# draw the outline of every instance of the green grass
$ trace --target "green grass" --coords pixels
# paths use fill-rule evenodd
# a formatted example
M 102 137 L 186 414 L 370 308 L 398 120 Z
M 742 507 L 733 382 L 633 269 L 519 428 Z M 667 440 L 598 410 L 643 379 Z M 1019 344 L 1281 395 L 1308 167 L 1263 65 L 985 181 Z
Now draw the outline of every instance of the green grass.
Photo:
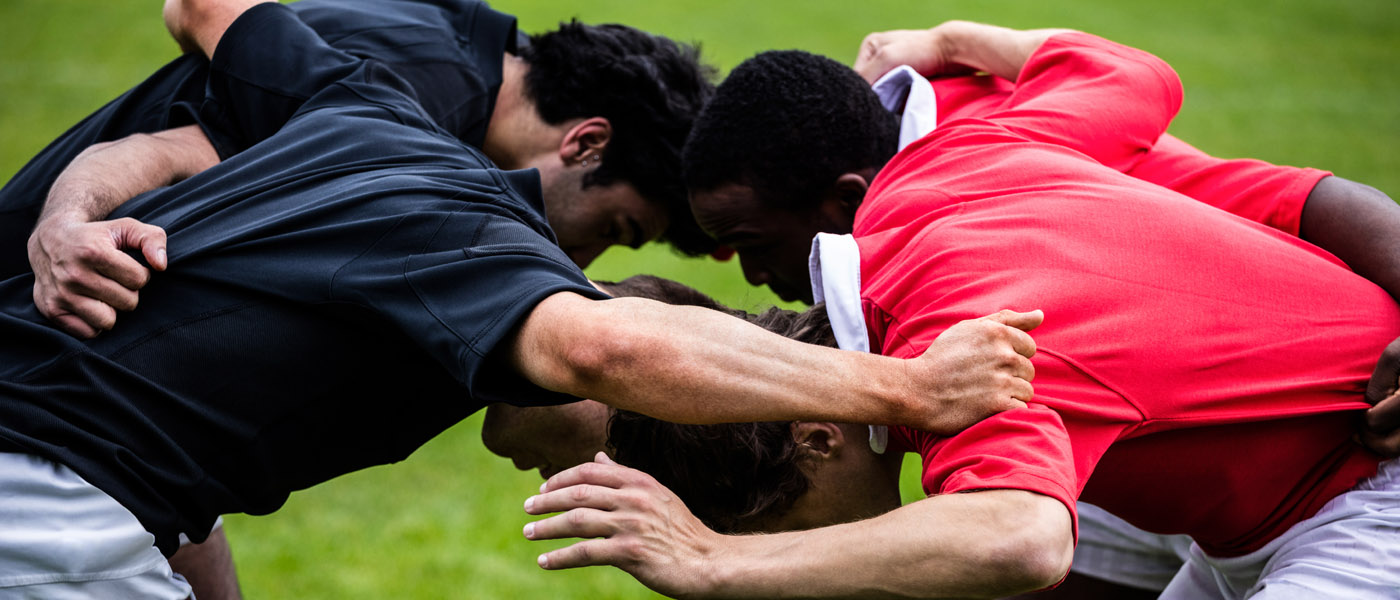
M 1047 2 L 1032 0 L 913 2 L 905 0 L 765 2 L 722 0 L 596 0 L 588 2 L 505 0 L 496 8 L 519 15 L 523 29 L 534 32 L 575 16 L 587 22 L 622 22 L 701 44 L 707 57 L 724 71 L 759 50 L 799 47 L 849 62 L 865 32 L 927 26 L 955 17 L 1020 27 L 1072 27 L 1086 30 L 1153 51 L 1174 64 L 1186 84 L 1187 97 L 1172 132 L 1221 156 L 1251 156 L 1287 164 L 1317 166 L 1400 195 L 1396 147 L 1400 147 L 1400 30 L 1400 4 L 1392 0 L 1287 0 L 1271 3 L 1186 0 L 1170 3 L 1131 3 L 1114 0 Z M 534 567 L 534 556 L 549 546 L 524 541 L 519 532 L 526 520 L 519 504 L 538 486 L 538 478 L 488 454 L 477 440 L 480 418 L 472 418 L 425 447 L 403 464 L 353 474 L 294 496 L 283 510 L 269 517 L 230 517 L 228 527 L 248 598 L 632 598 L 653 596 L 620 572 L 598 569 L 546 574 Z M 6 179 L 51 138 L 176 55 L 159 22 L 159 3 L 74 0 L 5 0 L 0 7 L 0 181 Z M 613 279 L 644 271 L 686 281 L 738 307 L 755 308 L 773 301 L 772 295 L 743 285 L 736 264 L 681 260 L 659 247 L 609 251 L 589 272 L 594 278 Z M 908 478 L 906 491 L 917 495 L 917 483 Z

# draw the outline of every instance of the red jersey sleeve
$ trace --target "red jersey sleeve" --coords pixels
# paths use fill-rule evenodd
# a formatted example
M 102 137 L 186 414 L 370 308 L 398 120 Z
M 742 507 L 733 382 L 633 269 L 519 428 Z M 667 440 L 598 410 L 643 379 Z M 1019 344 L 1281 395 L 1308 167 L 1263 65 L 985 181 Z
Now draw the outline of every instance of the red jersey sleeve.
M 1073 518 L 1077 540 L 1076 500 L 1096 465 L 1112 445 L 1140 419 L 1140 413 L 1116 391 L 1096 380 L 1071 360 L 1047 348 L 1036 355 L 1036 398 L 1025 408 L 1003 412 L 986 419 L 949 438 L 905 428 L 891 428 L 892 447 L 920 453 L 923 462 L 922 485 L 927 494 L 946 494 L 991 489 L 1017 489 L 1049 496 L 1063 503 Z M 872 338 L 887 356 L 907 357 L 919 354 L 936 335 L 957 321 L 961 309 L 950 305 L 946 311 L 922 311 L 920 317 L 903 322 L 877 307 L 866 304 L 867 321 L 877 324 L 879 335 Z
M 983 117 L 1029 140 L 1056 144 L 1079 151 L 1116 170 L 1125 171 L 1157 142 L 1181 107 L 1182 90 L 1179 78 L 1166 63 L 1150 54 L 1086 34 L 1072 33 L 1053 36 L 1033 54 L 1022 68 L 1013 92 L 1002 108 Z
M 1280 166 L 1253 159 L 1225 159 L 1213 157 L 1170 135 L 1163 135 L 1139 163 L 1126 172 L 1130 176 L 1165 187 L 1215 207 L 1295 236 L 1299 233 L 1302 210 L 1310 193 L 1319 181 L 1332 173 L 1315 169 Z

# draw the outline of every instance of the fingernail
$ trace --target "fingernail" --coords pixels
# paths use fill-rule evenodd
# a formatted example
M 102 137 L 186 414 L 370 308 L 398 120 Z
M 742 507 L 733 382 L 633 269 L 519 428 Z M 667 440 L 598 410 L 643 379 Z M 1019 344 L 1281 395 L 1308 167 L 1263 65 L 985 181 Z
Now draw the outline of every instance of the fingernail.
M 523 532 L 524 536 L 528 539 L 533 539 L 534 534 L 535 530 L 535 523 L 532 522 L 525 525 Z
M 537 564 L 542 568 L 548 568 L 548 559 L 547 555 L 542 554 L 537 557 Z
M 542 494 L 546 492 L 546 488 L 548 484 L 548 481 L 546 481 L 540 485 L 539 492 L 540 493 Z
M 525 500 L 524 504 L 524 508 L 527 512 L 531 510 L 534 504 L 536 496 L 531 496 Z

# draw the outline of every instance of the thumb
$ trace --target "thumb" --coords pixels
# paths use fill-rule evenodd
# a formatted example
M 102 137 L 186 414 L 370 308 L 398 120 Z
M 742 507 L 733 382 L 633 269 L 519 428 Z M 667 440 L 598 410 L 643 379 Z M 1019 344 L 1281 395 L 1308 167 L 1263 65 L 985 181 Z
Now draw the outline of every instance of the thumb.
M 1004 309 L 994 314 L 988 316 L 987 319 L 1024 331 L 1030 331 L 1041 325 L 1044 319 L 1044 313 L 1040 310 L 1035 310 L 1028 312 L 1018 312 Z
M 139 248 L 151 268 L 157 271 L 164 271 L 167 267 L 168 261 L 166 253 L 166 245 L 167 239 L 166 232 L 160 227 L 139 222 L 133 219 L 123 219 L 117 230 L 117 244 L 121 249 Z
M 595 461 L 602 464 L 613 465 L 619 465 L 615 461 L 608 456 L 605 452 L 599 451 L 595 456 Z

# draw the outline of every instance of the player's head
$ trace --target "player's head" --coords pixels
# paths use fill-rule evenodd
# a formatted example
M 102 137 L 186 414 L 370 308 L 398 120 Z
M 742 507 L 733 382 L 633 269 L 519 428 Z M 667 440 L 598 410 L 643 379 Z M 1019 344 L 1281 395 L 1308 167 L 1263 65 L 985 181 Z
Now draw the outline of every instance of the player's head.
M 557 30 L 532 36 L 529 45 L 520 49 L 519 56 L 528 66 L 523 91 L 545 123 L 552 126 L 578 122 L 569 131 L 580 136 L 573 176 L 545 182 L 545 197 L 550 219 L 562 246 L 583 266 L 609 245 L 620 243 L 636 246 L 653 239 L 664 239 L 685 255 L 701 255 L 714 250 L 714 244 L 693 222 L 681 177 L 680 153 L 694 120 L 712 92 L 713 69 L 699 62 L 696 48 L 619 24 L 590 25 L 564 22 Z
M 612 410 L 607 406 L 590 399 L 563 405 L 543 407 L 519 407 L 503 404 L 494 404 L 488 408 L 482 430 L 482 438 L 486 447 L 494 453 L 512 460 L 517 468 L 523 470 L 538 469 L 545 479 L 559 471 L 591 460 L 596 453 L 605 449 L 607 423 Z M 637 275 L 618 282 L 595 282 L 599 288 L 615 297 L 640 297 L 672 304 L 702 306 L 738 316 L 744 313 L 729 309 L 703 293 L 677 282 L 646 275 Z
M 734 248 L 740 256 L 746 278 L 754 285 L 767 284 L 784 299 L 812 300 L 806 263 L 812 237 L 818 232 L 849 233 L 869 181 L 897 150 L 898 128 L 895 117 L 885 110 L 867 83 L 851 69 L 827 58 L 799 51 L 764 52 L 740 64 L 721 84 L 694 126 L 684 149 L 684 171 L 693 212 L 701 227 L 720 243 Z
M 709 425 L 679 425 L 624 411 L 617 411 L 609 427 L 609 444 L 618 463 L 645 471 L 676 493 L 706 525 L 724 533 L 805 529 L 870 517 L 898 506 L 898 457 L 875 454 L 868 442 L 868 428 L 864 425 L 790 421 Z M 753 318 L 756 324 L 796 340 L 829 346 L 836 345 L 822 305 L 801 313 L 775 309 Z

